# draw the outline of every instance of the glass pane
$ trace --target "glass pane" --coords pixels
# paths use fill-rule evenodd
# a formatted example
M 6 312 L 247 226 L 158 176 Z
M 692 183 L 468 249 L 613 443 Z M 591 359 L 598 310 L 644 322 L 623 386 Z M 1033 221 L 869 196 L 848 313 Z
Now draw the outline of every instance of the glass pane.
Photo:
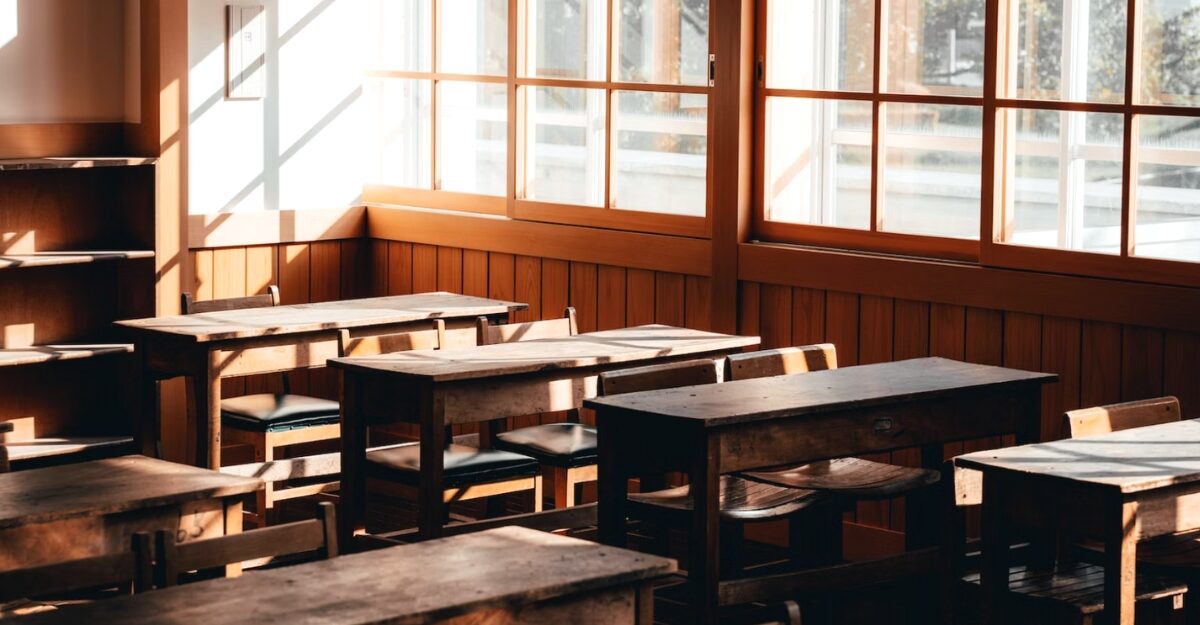
M 887 60 L 887 90 L 891 92 L 926 94 L 981 95 L 984 69 L 984 0 L 901 0 L 890 3 Z
M 621 81 L 667 84 L 707 85 L 708 78 L 709 30 L 709 0 L 619 0 L 618 43 L 616 78 Z
M 407 71 L 430 71 L 432 19 L 431 0 L 373 0 L 371 4 L 371 14 L 374 18 L 371 23 L 367 64 L 376 69 Z
M 694 94 L 635 92 L 618 92 L 614 120 L 616 135 L 615 155 L 614 206 L 618 208 L 704 217 L 706 212 L 707 164 L 707 96 Z
M 1143 60 L 1142 85 L 1142 98 L 1145 103 L 1192 106 L 1200 106 L 1200 0 L 1147 0 L 1139 5 L 1145 13 L 1142 18 L 1143 33 L 1141 55 Z
M 980 222 L 981 134 L 982 110 L 978 107 L 918 104 L 887 104 L 885 137 L 886 153 L 883 176 L 885 194 L 882 208 L 882 229 L 893 232 L 978 239 Z
M 452 82 L 446 81 L 439 84 L 438 114 L 439 134 L 438 150 L 440 188 L 445 190 L 492 195 L 506 195 L 507 187 L 506 167 L 507 159 L 507 88 L 503 85 Z
M 439 41 L 438 70 L 444 73 L 502 75 L 507 74 L 508 28 L 508 0 L 439 0 Z
M 768 220 L 866 229 L 870 228 L 871 140 L 872 105 L 866 102 L 828 101 L 787 98 L 770 98 L 767 103 L 766 138 L 767 177 L 765 191 Z
M 1142 116 L 1138 128 L 1140 145 L 1135 240 L 1135 254 L 1140 256 L 1200 262 L 1200 117 Z
M 1123 117 L 1119 115 L 1037 110 L 1015 110 L 1009 112 L 1010 123 L 1016 127 L 1015 155 L 1008 190 L 1012 220 L 1009 241 L 1026 245 L 1119 254 L 1121 218 Z
M 776 88 L 871 91 L 873 83 L 874 5 L 873 0 L 776 0 L 768 4 L 768 49 L 766 61 L 768 86 Z
M 526 39 L 530 67 L 525 70 L 526 75 L 550 78 L 605 80 L 605 45 L 607 22 L 606 3 L 600 0 L 529 0 L 527 4 L 528 23 L 533 25 Z
M 527 87 L 525 94 L 528 112 L 526 124 L 529 134 L 526 138 L 526 198 L 552 202 L 598 206 L 604 203 L 605 161 L 605 94 L 603 90 L 541 87 Z
M 375 138 L 376 164 L 373 182 L 386 185 L 429 189 L 431 182 L 431 82 L 424 80 L 382 78 L 367 80 L 375 110 L 376 124 L 373 134 Z
M 1029 99 L 1122 102 L 1124 97 L 1126 22 L 1126 0 L 1018 0 L 1017 46 L 1014 59 L 1015 97 Z

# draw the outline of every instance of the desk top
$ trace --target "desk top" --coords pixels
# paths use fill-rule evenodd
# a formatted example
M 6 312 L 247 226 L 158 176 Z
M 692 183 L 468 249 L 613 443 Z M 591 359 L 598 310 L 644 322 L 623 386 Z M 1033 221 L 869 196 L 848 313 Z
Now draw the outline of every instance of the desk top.
M 1108 434 L 978 452 L 956 457 L 955 465 L 988 472 L 995 471 L 1011 474 L 1054 479 L 1112 488 L 1126 494 L 1158 489 L 1174 485 L 1200 481 L 1200 420 L 1190 420 L 1154 426 L 1136 428 Z
M 720 334 L 660 325 L 647 325 L 630 328 L 581 334 L 569 337 L 523 341 L 445 350 L 418 350 L 363 357 L 330 359 L 328 365 L 344 369 L 380 372 L 438 382 L 444 382 L 623 363 L 636 363 L 654 359 L 724 351 L 731 352 L 759 344 L 760 338 Z
M 526 304 L 441 292 L 223 311 L 186 315 L 118 321 L 117 325 L 139 332 L 182 337 L 199 343 L 217 341 L 403 323 L 438 318 L 467 318 L 508 313 L 526 308 Z
M 16 623 L 193 623 L 220 622 L 229 625 L 262 625 L 267 623 L 349 625 L 434 623 L 482 609 L 516 607 L 576 593 L 600 590 L 660 577 L 676 570 L 675 561 L 520 527 L 503 528 L 270 570 L 252 571 L 239 578 L 213 580 L 65 608 L 17 619 Z
M 240 495 L 254 491 L 262 485 L 260 479 L 227 475 L 212 471 L 140 456 L 127 456 L 40 469 L 34 469 L 0 474 L 0 530 L 27 525 L 172 505 L 185 502 Z
M 940 358 L 922 358 L 791 375 L 769 377 L 698 386 L 626 394 L 586 400 L 583 405 L 606 414 L 640 419 L 655 418 L 689 422 L 704 427 L 714 427 L 815 413 L 868 407 L 937 397 L 1022 383 L 1048 383 L 1057 380 L 1057 375 L 966 363 Z

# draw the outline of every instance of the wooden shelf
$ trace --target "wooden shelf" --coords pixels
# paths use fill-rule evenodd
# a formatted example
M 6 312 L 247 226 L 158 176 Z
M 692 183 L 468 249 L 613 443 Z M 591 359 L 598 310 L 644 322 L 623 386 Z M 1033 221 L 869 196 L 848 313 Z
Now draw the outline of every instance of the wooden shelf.
M 155 254 L 152 250 L 133 250 L 115 251 L 76 251 L 40 252 L 29 254 L 0 254 L 0 270 L 67 265 L 87 264 L 108 261 L 154 258 Z
M 128 157 L 78 157 L 72 158 L 58 157 L 50 158 L 18 159 L 0 159 L 0 172 L 7 171 L 17 171 L 59 169 L 87 169 L 105 167 L 127 167 L 153 165 L 158 161 L 154 158 Z
M 0 368 L 12 366 L 19 366 L 52 362 L 74 360 L 80 360 L 102 356 L 126 353 L 131 353 L 135 350 L 133 344 L 80 344 L 78 345 L 44 345 L 22 348 L 0 349 Z

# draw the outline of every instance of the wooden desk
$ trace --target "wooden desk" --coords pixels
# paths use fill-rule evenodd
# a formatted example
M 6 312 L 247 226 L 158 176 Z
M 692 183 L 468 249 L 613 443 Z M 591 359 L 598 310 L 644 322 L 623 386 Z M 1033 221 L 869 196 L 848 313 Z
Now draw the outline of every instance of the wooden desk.
M 1109 434 L 967 454 L 954 459 L 957 466 L 983 471 L 983 566 L 981 573 L 985 599 L 983 614 L 993 622 L 1004 622 L 1000 611 L 1008 583 L 1007 543 L 1010 522 L 1051 530 L 1060 528 L 1103 539 L 1105 548 L 1105 611 L 1111 623 L 1134 624 L 1134 583 L 1138 540 L 1200 528 L 1200 419 L 1121 431 Z
M 116 458 L 0 474 L 0 570 L 10 570 L 129 550 L 132 533 L 178 527 L 178 539 L 182 541 L 241 532 L 242 496 L 262 487 L 259 479 L 223 475 L 216 472 L 139 456 Z
M 1022 441 L 1033 441 L 1039 433 L 1041 384 L 1054 381 L 1057 376 L 930 358 L 609 397 L 584 402 L 597 413 L 599 433 L 599 531 L 602 542 L 619 546 L 625 545 L 627 478 L 676 470 L 688 471 L 696 509 L 689 532 L 689 573 L 693 606 L 699 611 L 697 622 L 716 623 L 718 606 L 727 601 L 718 580 L 718 476 L 736 471 L 921 446 L 924 466 L 935 467 L 942 463 L 943 443 L 1013 433 Z M 750 582 L 739 581 L 743 593 Z
M 578 408 L 586 397 L 595 397 L 597 376 L 605 371 L 667 361 L 706 357 L 721 357 L 759 344 L 759 337 L 742 337 L 657 325 L 582 334 L 570 337 L 497 344 L 463 349 L 406 352 L 367 357 L 330 360 L 330 365 L 343 370 L 341 511 L 344 544 L 349 544 L 352 532 L 362 527 L 365 485 L 364 469 L 367 427 L 401 420 L 421 424 L 419 526 L 424 539 L 441 536 L 443 515 L 442 480 L 445 426 Z
M 17 619 L 13 622 L 31 624 L 217 622 L 229 625 L 261 625 L 269 622 L 330 625 L 510 623 L 567 623 L 583 625 L 650 625 L 653 621 L 652 581 L 676 570 L 674 561 L 524 528 L 504 528 L 411 545 L 398 546 L 306 564 L 254 572 L 239 578 L 213 580 L 109 600 L 79 605 Z
M 370 333 L 393 332 L 422 328 L 425 321 L 436 318 L 446 319 L 449 341 L 473 346 L 475 318 L 482 315 L 500 319 L 527 306 L 523 304 L 438 292 L 432 293 L 227 311 L 116 322 L 133 333 L 143 365 L 139 406 L 138 447 L 145 455 L 154 456 L 158 430 L 157 381 L 183 375 L 189 379 L 192 396 L 189 402 L 196 416 L 196 464 L 213 469 L 220 468 L 221 427 L 220 408 L 222 378 L 326 366 L 326 360 L 337 356 L 337 336 L 340 329 L 354 329 Z

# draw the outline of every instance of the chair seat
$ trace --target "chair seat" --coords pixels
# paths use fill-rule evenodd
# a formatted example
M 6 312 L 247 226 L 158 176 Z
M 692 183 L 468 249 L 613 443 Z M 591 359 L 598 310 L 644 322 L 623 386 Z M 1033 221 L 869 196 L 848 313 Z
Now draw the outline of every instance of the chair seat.
M 783 518 L 825 500 L 825 496 L 816 491 L 783 487 L 745 479 L 725 474 L 721 477 L 719 501 L 721 519 L 736 521 L 766 520 Z M 693 500 L 688 485 L 647 493 L 628 494 L 629 503 L 635 516 L 643 516 L 647 514 L 687 514 L 693 510 Z
M 531 456 L 543 464 L 558 466 L 573 467 L 597 463 L 597 429 L 574 423 L 554 423 L 516 429 L 496 435 L 495 448 Z
M 744 472 L 740 474 L 752 479 L 787 487 L 825 491 L 855 498 L 885 498 L 897 496 L 938 482 L 941 474 L 937 471 L 875 462 L 859 458 L 840 458 L 812 463 L 784 470 Z
M 335 401 L 293 394 L 274 394 L 264 393 L 226 399 L 221 402 L 222 423 L 243 429 L 258 431 L 282 431 L 339 422 L 340 404 Z
M 534 458 L 511 452 L 492 449 L 484 449 L 452 444 L 443 453 L 444 468 L 443 485 L 448 488 L 502 481 L 522 477 L 531 477 L 538 475 L 538 463 Z M 366 456 L 369 469 L 379 477 L 414 486 L 418 486 L 420 473 L 420 448 L 418 443 L 409 443 L 401 445 L 369 451 Z
M 1054 602 L 1083 615 L 1097 614 L 1104 610 L 1104 567 L 1085 563 L 1074 563 L 1051 570 L 1031 570 L 1024 566 L 1016 566 L 1009 568 L 1010 593 L 1020 597 Z M 1164 599 L 1184 594 L 1187 590 L 1186 584 L 1164 577 L 1138 572 L 1135 585 L 1135 597 L 1138 602 Z M 974 586 L 979 586 L 979 573 L 975 572 L 964 576 L 963 580 Z

